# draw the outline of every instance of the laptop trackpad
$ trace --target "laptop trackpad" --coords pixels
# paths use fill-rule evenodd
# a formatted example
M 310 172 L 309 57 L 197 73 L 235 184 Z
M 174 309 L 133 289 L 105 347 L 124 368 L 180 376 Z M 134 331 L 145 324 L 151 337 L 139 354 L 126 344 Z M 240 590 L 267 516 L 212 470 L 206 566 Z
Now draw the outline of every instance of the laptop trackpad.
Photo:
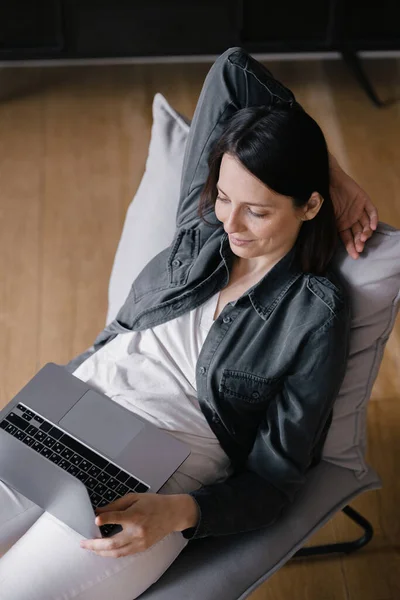
M 116 457 L 125 447 L 144 427 L 144 423 L 133 416 L 127 415 L 127 411 L 111 400 L 108 400 L 90 389 L 66 414 L 59 422 L 60 426 L 80 438 L 88 445 L 112 458 Z

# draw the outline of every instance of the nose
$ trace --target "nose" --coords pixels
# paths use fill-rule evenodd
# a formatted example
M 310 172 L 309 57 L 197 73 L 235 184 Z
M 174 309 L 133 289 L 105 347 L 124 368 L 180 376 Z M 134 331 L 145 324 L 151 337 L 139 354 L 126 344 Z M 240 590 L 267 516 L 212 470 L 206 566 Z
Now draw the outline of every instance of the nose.
M 224 227 L 225 231 L 229 234 L 237 233 L 243 230 L 243 225 L 241 221 L 241 218 L 239 210 L 232 209 L 224 222 Z

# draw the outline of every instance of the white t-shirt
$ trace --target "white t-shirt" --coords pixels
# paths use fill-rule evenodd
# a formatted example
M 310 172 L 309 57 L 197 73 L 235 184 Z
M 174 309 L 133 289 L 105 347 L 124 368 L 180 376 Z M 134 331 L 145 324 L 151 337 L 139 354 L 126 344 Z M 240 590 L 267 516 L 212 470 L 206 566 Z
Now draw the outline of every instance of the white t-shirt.
M 217 293 L 199 307 L 166 323 L 138 332 L 119 334 L 82 363 L 73 373 L 78 378 L 88 383 L 112 399 L 190 446 L 191 454 L 160 490 L 161 493 L 186 493 L 204 485 L 224 480 L 233 473 L 230 459 L 224 451 L 203 414 L 198 403 L 195 377 L 196 365 L 202 346 L 212 325 L 219 294 Z

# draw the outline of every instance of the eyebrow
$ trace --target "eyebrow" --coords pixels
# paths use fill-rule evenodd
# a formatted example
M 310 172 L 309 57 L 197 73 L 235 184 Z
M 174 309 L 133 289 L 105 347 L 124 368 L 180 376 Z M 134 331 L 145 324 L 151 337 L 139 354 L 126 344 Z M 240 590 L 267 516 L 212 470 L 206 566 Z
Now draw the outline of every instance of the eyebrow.
M 257 206 L 265 208 L 273 208 L 274 206 L 270 204 L 266 205 L 267 204 L 258 203 L 246 202 L 244 203 L 253 206 Z M 228 199 L 229 197 L 221 188 L 217 182 L 216 186 L 217 188 L 220 192 L 222 192 Z

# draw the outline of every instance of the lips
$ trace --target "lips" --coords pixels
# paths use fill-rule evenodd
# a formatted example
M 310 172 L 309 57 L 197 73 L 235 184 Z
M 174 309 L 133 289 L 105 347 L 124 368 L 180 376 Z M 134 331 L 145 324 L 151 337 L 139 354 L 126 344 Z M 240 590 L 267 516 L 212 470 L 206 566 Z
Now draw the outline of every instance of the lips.
M 250 240 L 240 239 L 233 236 L 229 236 L 229 237 L 233 242 L 242 243 L 247 243 L 252 241 L 254 240 Z

